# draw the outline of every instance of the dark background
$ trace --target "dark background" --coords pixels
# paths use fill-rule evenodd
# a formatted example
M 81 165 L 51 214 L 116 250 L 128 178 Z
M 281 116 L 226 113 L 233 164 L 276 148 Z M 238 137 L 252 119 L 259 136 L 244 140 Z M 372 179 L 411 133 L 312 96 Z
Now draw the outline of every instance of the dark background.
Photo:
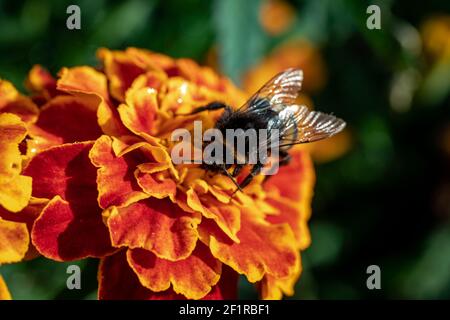
M 275 19 L 275 24 L 290 20 L 282 31 L 271 31 L 263 22 L 269 20 L 271 11 L 262 10 L 267 0 L 251 0 L 91 1 L 32 0 L 22 1 L 0 1 L 0 77 L 11 81 L 23 91 L 23 81 L 31 67 L 39 62 L 55 75 L 62 66 L 98 65 L 94 52 L 101 46 L 119 50 L 133 45 L 178 57 L 188 57 L 213 66 L 243 86 L 249 69 L 265 68 L 264 59 L 285 59 L 273 53 L 284 44 L 301 39 L 316 51 L 312 54 L 324 64 L 318 72 L 325 79 L 322 84 L 306 93 L 318 110 L 336 113 L 347 121 L 348 127 L 344 137 L 334 142 L 343 146 L 341 152 L 333 152 L 332 143 L 322 144 L 321 151 L 325 158 L 315 157 L 317 178 L 311 222 L 312 244 L 303 255 L 304 272 L 296 288 L 295 299 L 424 298 L 450 299 L 450 2 L 434 0 L 419 1 L 303 0 L 282 1 L 287 14 Z M 77 262 L 83 269 L 82 291 L 65 290 L 67 263 L 57 263 L 40 258 L 26 263 L 0 266 L 1 271 L 15 299 L 96 298 L 96 260 Z M 381 30 L 369 30 L 366 26 L 368 4 L 378 4 L 381 9 Z M 81 7 L 81 30 L 68 30 L 66 9 L 72 3 Z M 367 267 L 373 263 L 381 268 L 381 290 L 367 290 Z M 250 284 L 242 280 L 240 294 L 243 299 L 257 296 Z M 315 58 L 297 63 L 304 68 L 316 68 Z

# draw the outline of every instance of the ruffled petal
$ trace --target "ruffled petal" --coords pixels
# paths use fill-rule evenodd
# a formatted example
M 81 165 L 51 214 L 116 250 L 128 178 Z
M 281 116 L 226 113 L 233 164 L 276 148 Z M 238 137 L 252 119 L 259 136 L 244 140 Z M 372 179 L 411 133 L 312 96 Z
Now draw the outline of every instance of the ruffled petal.
M 124 101 L 126 91 L 132 84 L 135 79 L 146 71 L 146 68 L 139 63 L 134 57 L 120 51 L 113 51 L 103 48 L 98 50 L 97 55 L 104 65 L 105 72 L 110 82 L 110 92 L 113 97 L 120 101 Z
M 190 208 L 196 211 L 201 212 L 204 217 L 214 220 L 224 233 L 234 241 L 239 242 L 237 234 L 241 227 L 241 214 L 240 209 L 236 206 L 222 203 L 211 195 L 203 195 L 201 199 L 194 190 L 191 189 L 186 192 L 187 198 L 187 203 Z
M 267 221 L 273 224 L 288 223 L 294 233 L 296 246 L 299 250 L 303 250 L 310 246 L 311 240 L 309 229 L 307 223 L 309 216 L 309 210 L 305 211 L 299 204 L 277 196 L 269 195 L 265 201 L 278 210 L 277 214 L 273 214 L 266 217 Z
M 88 66 L 79 66 L 81 67 L 63 68 L 59 73 L 59 78 L 57 82 L 57 88 L 62 91 L 74 94 L 76 93 L 81 94 L 95 95 L 108 101 L 109 97 L 107 83 L 107 79 L 105 75 Z
M 98 275 L 99 288 L 98 289 L 98 298 L 101 300 L 174 300 L 185 299 L 182 295 L 177 294 L 171 290 L 169 290 L 162 292 L 153 292 L 141 285 L 137 276 L 128 264 L 126 256 L 126 250 L 122 250 L 122 251 L 102 259 L 100 263 Z
M 98 200 L 100 207 L 105 208 L 112 206 L 125 206 L 129 204 L 148 197 L 148 194 L 142 191 L 135 178 L 134 173 L 138 164 L 140 164 L 140 157 L 134 156 L 130 152 L 120 157 L 115 154 L 113 147 L 113 140 L 107 136 L 101 136 L 95 143 L 90 153 L 90 158 L 93 164 L 98 167 L 96 180 L 99 195 Z
M 93 145 L 93 142 L 88 141 L 77 143 L 60 145 L 48 149 L 38 154 L 33 158 L 25 169 L 24 174 L 33 178 L 33 197 L 51 199 L 57 195 L 71 203 L 77 203 L 84 204 L 90 202 L 96 204 L 96 168 L 92 165 L 88 156 L 89 152 Z
M 44 256 L 57 260 L 74 260 L 88 256 L 98 257 L 112 252 L 108 231 L 102 220 L 101 209 L 97 206 L 96 169 L 91 163 L 88 154 L 94 142 L 83 142 L 81 143 L 67 144 L 50 148 L 40 153 L 33 158 L 25 170 L 25 174 L 33 177 L 33 196 L 41 198 L 52 199 L 43 210 L 33 227 L 32 234 L 33 243 Z
M 222 271 L 221 276 L 219 281 L 206 296 L 201 299 L 203 300 L 236 300 L 238 296 L 238 273 L 232 269 L 225 265 L 222 265 Z
M 177 190 L 175 181 L 163 174 L 151 173 L 142 172 L 139 167 L 135 172 L 135 176 L 138 183 L 145 192 L 153 197 L 160 199 L 167 197 L 167 196 L 174 200 Z M 161 166 L 162 168 L 167 167 L 165 166 Z
M 7 211 L 17 212 L 23 209 L 27 204 L 31 195 L 31 187 L 32 183 L 31 178 L 21 175 L 22 165 L 22 157 L 19 148 L 19 143 L 25 138 L 27 131 L 25 125 L 18 116 L 8 113 L 0 114 L 0 206 L 4 207 Z
M 82 66 L 84 67 L 64 68 L 60 71 L 60 78 L 57 82 L 57 88 L 62 91 L 77 95 L 90 100 L 98 105 L 97 114 L 98 118 L 98 122 L 105 134 L 116 135 L 123 135 L 128 133 L 128 131 L 121 122 L 116 108 L 113 106 L 109 96 L 106 76 L 102 73 L 90 67 Z
M 142 88 L 142 89 L 130 91 L 127 94 L 126 104 L 120 105 L 118 109 L 121 119 L 124 124 L 129 130 L 138 135 L 149 134 L 153 133 L 155 128 L 155 119 L 157 115 L 158 108 L 157 95 L 157 91 L 151 88 Z
M 11 300 L 12 298 L 10 293 L 7 287 L 5 282 L 4 281 L 2 276 L 0 274 L 0 300 Z
M 109 218 L 107 222 L 110 230 L 113 245 L 117 247 L 126 246 L 130 248 L 142 248 L 151 251 L 158 257 L 172 261 L 175 261 L 187 258 L 193 251 L 198 238 L 197 226 L 200 222 L 200 218 L 197 214 L 185 212 L 177 205 L 173 203 L 167 198 L 159 200 L 159 199 L 150 198 L 133 204 L 127 207 L 121 208 L 112 207 L 106 215 Z
M 5 220 L 18 223 L 22 223 L 26 224 L 28 232 L 28 237 L 29 239 L 35 219 L 38 217 L 42 210 L 49 201 L 45 199 L 38 199 L 31 197 L 30 201 L 26 207 L 22 210 L 20 212 L 14 213 L 7 211 L 4 209 L 0 208 L 0 219 L 2 218 Z M 35 258 L 40 255 L 30 240 L 29 242 L 28 251 L 27 251 L 23 260 L 30 260 Z
M 46 149 L 51 146 L 80 141 L 95 140 L 103 133 L 97 122 L 97 106 L 89 100 L 74 96 L 57 96 L 46 104 L 41 110 L 38 121 L 33 125 L 30 126 L 29 131 L 30 135 L 34 138 L 32 144 L 35 149 L 34 152 Z
M 26 80 L 25 85 L 27 89 L 36 95 L 44 101 L 48 101 L 52 97 L 56 95 L 56 79 L 49 73 L 47 69 L 46 69 L 40 65 L 34 65 L 29 72 Z M 32 98 L 35 100 L 35 97 Z
M 0 79 L 0 111 L 6 113 L 11 113 L 15 114 L 20 117 L 23 122 L 30 123 L 36 121 L 39 111 L 39 110 L 35 103 L 29 98 L 20 94 L 16 89 L 10 82 Z
M 62 199 L 56 195 L 46 206 L 39 217 L 35 222 L 32 231 L 32 239 L 33 243 L 41 254 L 48 258 L 59 261 L 67 261 L 76 260 L 88 257 L 102 257 L 111 253 L 115 250 L 111 245 L 108 231 L 102 220 L 101 211 L 97 206 L 76 204 L 72 204 Z
M 313 187 L 315 180 L 313 165 L 309 154 L 298 147 L 291 149 L 290 153 L 291 159 L 288 165 L 280 167 L 278 172 L 274 175 L 269 177 L 265 183 L 264 188 L 269 191 L 276 189 L 282 197 L 285 197 L 293 201 L 300 202 L 310 203 L 311 201 Z
M 25 223 L 20 223 L 11 221 L 7 221 L 0 218 L 0 265 L 4 263 L 11 263 L 20 261 L 24 258 L 29 246 L 29 237 L 27 227 Z
M 292 296 L 294 293 L 294 288 L 300 276 L 302 270 L 300 258 L 293 274 L 287 277 L 283 278 L 277 278 L 271 275 L 265 275 L 261 281 L 258 286 L 261 299 L 268 300 L 278 300 L 282 299 L 283 295 Z
M 211 255 L 209 248 L 199 242 L 196 248 L 188 258 L 174 262 L 158 258 L 149 251 L 141 249 L 128 250 L 127 257 L 130 265 L 139 277 L 141 284 L 155 292 L 166 291 L 171 285 L 174 291 L 183 295 L 189 299 L 200 299 L 210 292 L 212 287 L 218 282 L 221 274 L 221 263 Z
M 152 291 L 141 284 L 138 277 L 129 265 L 126 256 L 126 249 L 102 259 L 100 263 L 98 277 L 99 284 L 98 297 L 102 300 L 182 300 L 186 299 L 183 295 L 175 293 L 170 287 L 167 291 L 155 292 Z M 229 300 L 237 298 L 237 292 L 238 274 L 230 268 L 223 266 L 221 276 L 219 281 L 206 296 L 203 297 L 203 300 Z
M 267 221 L 274 224 L 288 223 L 294 232 L 297 248 L 302 250 L 308 247 L 311 241 L 309 230 L 307 223 L 311 214 L 311 203 L 315 178 L 312 162 L 308 154 L 299 148 L 295 148 L 291 153 L 292 158 L 289 165 L 281 167 L 276 175 L 269 177 L 264 186 L 267 192 L 266 202 L 270 205 L 278 210 L 277 214 L 272 214 L 267 217 Z
M 204 220 L 200 226 L 201 239 L 209 246 L 213 255 L 221 261 L 240 273 L 245 275 L 250 282 L 255 282 L 261 280 L 265 274 L 269 274 L 279 278 L 287 277 L 294 273 L 295 269 L 298 264 L 299 255 L 295 247 L 295 240 L 292 232 L 287 224 L 276 225 L 272 225 L 255 217 L 248 209 L 242 209 L 241 228 L 237 235 L 240 241 L 238 244 L 224 235 L 219 228 L 209 221 Z

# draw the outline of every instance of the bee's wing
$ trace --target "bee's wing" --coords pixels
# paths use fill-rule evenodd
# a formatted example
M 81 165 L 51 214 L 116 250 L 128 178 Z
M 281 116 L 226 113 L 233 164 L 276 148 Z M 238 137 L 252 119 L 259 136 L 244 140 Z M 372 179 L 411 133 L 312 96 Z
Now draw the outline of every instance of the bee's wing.
M 275 76 L 260 88 L 239 110 L 243 112 L 248 111 L 257 111 L 269 108 L 275 108 L 276 106 L 291 105 L 295 104 L 295 103 L 300 91 L 303 79 L 303 70 L 291 68 L 284 71 Z
M 303 79 L 303 72 L 299 69 L 292 68 L 284 71 L 275 76 L 259 89 L 242 107 L 238 109 L 238 112 L 247 112 L 258 113 L 266 110 L 271 109 L 277 112 L 279 116 L 277 121 L 271 124 L 271 129 L 279 129 L 279 146 L 290 146 L 297 144 L 311 142 L 327 138 L 332 136 L 343 130 L 346 124 L 343 120 L 332 115 L 326 114 L 316 111 L 311 111 L 306 107 L 295 104 L 300 91 Z
M 327 114 L 317 111 L 310 111 L 306 106 L 292 105 L 284 108 L 279 114 L 280 119 L 283 123 L 280 127 L 280 146 L 286 146 L 303 143 L 318 141 L 332 136 L 338 133 L 344 129 L 346 125 L 345 121 L 333 115 Z

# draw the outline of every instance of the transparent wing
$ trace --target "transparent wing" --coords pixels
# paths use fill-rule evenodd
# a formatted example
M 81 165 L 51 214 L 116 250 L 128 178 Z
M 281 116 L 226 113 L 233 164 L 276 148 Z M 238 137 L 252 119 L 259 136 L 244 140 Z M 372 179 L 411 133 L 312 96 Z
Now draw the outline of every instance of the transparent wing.
M 317 111 L 310 111 L 306 106 L 292 105 L 284 108 L 279 114 L 280 122 L 279 126 L 280 146 L 290 146 L 296 144 L 318 141 L 332 136 L 338 133 L 344 129 L 346 125 L 345 121 L 333 115 L 327 114 Z
M 238 109 L 240 111 L 255 111 L 264 110 L 268 108 L 273 108 L 296 104 L 295 103 L 301 89 L 303 78 L 303 70 L 291 68 L 284 71 L 275 76 L 260 88 L 243 106 Z

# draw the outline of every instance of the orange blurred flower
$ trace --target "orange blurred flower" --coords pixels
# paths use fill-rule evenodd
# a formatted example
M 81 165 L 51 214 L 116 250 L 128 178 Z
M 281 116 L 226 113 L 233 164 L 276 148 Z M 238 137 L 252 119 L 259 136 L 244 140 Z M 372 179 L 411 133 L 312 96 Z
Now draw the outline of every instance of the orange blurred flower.
M 268 34 L 275 36 L 281 34 L 289 29 L 289 27 L 293 24 L 295 17 L 295 10 L 287 1 L 281 0 L 267 0 L 262 3 L 259 16 L 260 21 L 261 25 Z
M 99 299 L 228 299 L 237 297 L 237 274 L 244 274 L 250 282 L 257 283 L 262 298 L 276 299 L 293 294 L 293 287 L 301 272 L 300 251 L 309 246 L 310 239 L 307 225 L 314 181 L 314 171 L 308 153 L 296 147 L 292 152 L 292 161 L 264 183 L 264 177 L 257 177 L 244 191 L 231 198 L 234 186 L 226 176 L 208 174 L 197 165 L 173 165 L 170 155 L 173 144 L 169 139 L 171 132 L 179 127 L 192 130 L 193 120 L 202 120 L 204 131 L 214 124 L 221 111 L 211 111 L 189 116 L 178 116 L 213 101 L 221 101 L 238 108 L 247 97 L 227 79 L 219 76 L 209 68 L 199 66 L 191 60 L 172 58 L 144 50 L 129 48 L 124 51 L 99 50 L 98 55 L 103 64 L 101 71 L 85 66 L 61 69 L 57 81 L 40 66 L 32 68 L 26 83 L 34 96 L 28 101 L 40 106 L 39 116 L 25 125 L 29 138 L 26 145 L 29 159 L 23 175 L 32 178 L 32 202 L 22 210 L 39 213 L 31 232 L 32 243 L 43 256 L 60 262 L 92 257 L 102 258 L 99 269 Z M 20 248 L 15 243 L 7 247 Z
M 247 92 L 254 92 L 260 88 L 266 80 L 271 78 L 275 74 L 292 67 L 303 69 L 304 76 L 303 90 L 309 93 L 320 90 L 325 84 L 326 80 L 326 70 L 324 62 L 320 54 L 320 51 L 309 42 L 305 40 L 294 40 L 282 44 L 274 49 L 272 52 L 259 63 L 250 69 L 244 76 L 243 82 L 244 88 Z
M 439 60 L 448 60 L 450 57 L 450 16 L 446 15 L 441 15 L 430 18 L 424 22 L 421 28 L 421 33 L 425 52 L 429 55 L 430 59 L 434 61 Z

